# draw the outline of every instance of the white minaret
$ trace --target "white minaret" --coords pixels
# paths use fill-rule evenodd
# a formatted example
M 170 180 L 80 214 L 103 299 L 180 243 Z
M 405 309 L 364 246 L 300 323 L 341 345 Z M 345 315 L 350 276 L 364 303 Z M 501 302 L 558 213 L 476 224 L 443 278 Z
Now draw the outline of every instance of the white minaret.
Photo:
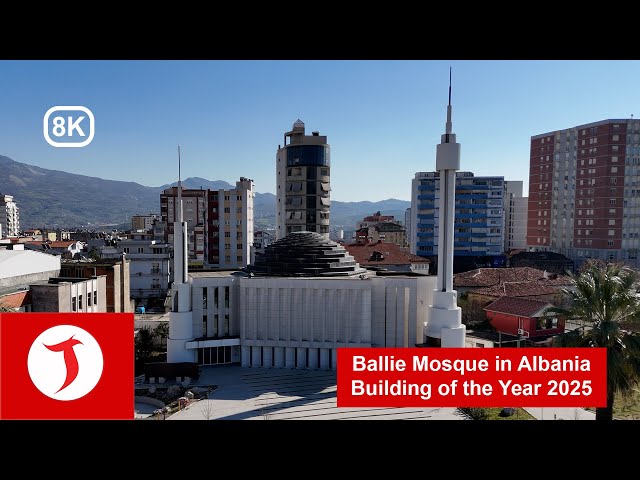
M 170 313 L 169 334 L 167 345 L 167 363 L 194 362 L 194 350 L 185 348 L 185 342 L 193 340 L 192 325 L 191 296 L 191 285 L 188 281 L 188 239 L 187 222 L 183 221 L 183 210 L 182 199 L 180 147 L 178 145 L 179 169 L 179 175 L 177 197 L 177 219 L 174 223 L 173 245 L 174 249 L 174 280 L 172 288 L 172 308 Z
M 441 143 L 437 145 L 436 164 L 436 169 L 439 173 L 439 219 L 437 287 L 433 294 L 433 304 L 427 307 L 427 320 L 425 324 L 425 344 L 430 346 L 453 347 L 465 347 L 466 326 L 461 323 L 461 308 L 457 306 L 457 293 L 453 288 L 454 225 L 455 207 L 455 191 L 456 171 L 460 169 L 460 144 L 456 142 L 456 135 L 452 133 L 451 78 L 451 68 L 450 70 L 449 101 L 447 109 L 446 131 L 441 138 Z

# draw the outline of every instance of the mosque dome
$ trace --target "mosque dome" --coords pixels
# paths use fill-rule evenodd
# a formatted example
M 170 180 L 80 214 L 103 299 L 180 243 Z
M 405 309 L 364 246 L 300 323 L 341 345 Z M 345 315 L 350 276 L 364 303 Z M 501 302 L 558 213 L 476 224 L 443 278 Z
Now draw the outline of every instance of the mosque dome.
M 355 260 L 344 247 L 315 232 L 301 231 L 303 232 L 293 232 L 266 247 L 264 254 L 256 254 L 255 262 L 244 269 L 248 273 L 258 276 L 322 277 L 343 276 L 350 276 L 362 274 L 366 272 Z

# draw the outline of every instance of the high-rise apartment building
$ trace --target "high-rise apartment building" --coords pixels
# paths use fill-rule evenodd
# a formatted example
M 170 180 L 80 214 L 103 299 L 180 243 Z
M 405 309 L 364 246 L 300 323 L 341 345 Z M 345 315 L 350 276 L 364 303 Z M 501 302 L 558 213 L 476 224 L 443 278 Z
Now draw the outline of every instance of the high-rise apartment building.
M 278 147 L 276 166 L 277 187 L 276 192 L 276 241 L 289 233 L 299 231 L 307 231 L 319 233 L 329 239 L 330 183 L 330 147 L 327 143 L 327 136 L 320 136 L 316 130 L 310 135 L 305 135 L 305 125 L 300 119 L 293 124 L 293 130 L 284 134 L 284 145 Z
M 7 237 L 17 237 L 19 234 L 19 212 L 16 203 L 11 195 L 6 195 L 0 194 L 0 223 L 2 234 Z
M 241 176 L 234 189 L 207 190 L 207 199 L 205 265 L 208 268 L 242 268 L 251 263 L 253 255 L 254 231 L 253 218 L 254 185 L 253 180 Z
M 638 266 L 638 252 L 640 245 L 640 119 L 609 119 L 533 136 L 531 138 L 527 236 L 527 248 L 533 251 L 551 251 L 563 254 L 576 262 L 576 266 L 591 258 L 624 262 L 632 266 Z
M 204 262 L 205 238 L 204 229 L 206 214 L 206 206 L 208 190 L 202 189 L 186 189 L 182 188 L 183 217 L 188 227 L 188 257 L 191 263 L 199 263 Z M 178 187 L 172 187 L 164 190 L 160 196 L 161 219 L 166 225 L 164 243 L 171 245 L 173 244 L 174 228 L 173 223 L 178 219 Z
M 454 268 L 463 263 L 488 264 L 498 266 L 504 263 L 504 238 L 503 234 L 504 222 L 504 205 L 503 201 L 504 189 L 504 176 L 491 176 L 475 177 L 473 172 L 456 172 L 454 235 Z M 411 225 L 410 253 L 426 257 L 435 262 L 438 246 L 438 231 L 440 184 L 438 172 L 417 172 L 412 182 Z M 459 259 L 466 256 L 466 260 Z
M 505 220 L 504 225 L 504 248 L 505 252 L 516 249 L 526 249 L 526 244 L 527 214 L 528 201 L 527 197 L 523 197 L 523 181 L 510 181 L 504 180 L 504 216 Z

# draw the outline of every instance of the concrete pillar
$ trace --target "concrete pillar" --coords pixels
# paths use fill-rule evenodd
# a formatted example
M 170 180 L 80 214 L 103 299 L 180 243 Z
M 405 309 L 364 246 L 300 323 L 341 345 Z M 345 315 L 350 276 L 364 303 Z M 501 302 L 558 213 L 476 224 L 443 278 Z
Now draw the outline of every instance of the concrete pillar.
M 253 346 L 255 347 L 251 347 L 252 357 L 251 362 L 251 366 L 254 367 L 258 367 L 262 366 L 261 363 L 261 347 L 257 347 Z
M 250 365 L 250 351 L 251 347 L 247 346 L 242 346 L 241 349 L 241 366 L 244 367 L 249 367 Z
M 263 364 L 262 366 L 266 368 L 270 368 L 272 367 L 273 355 L 273 347 L 262 347 L 263 355 Z
M 295 348 L 293 347 L 286 347 L 285 356 L 286 360 L 285 363 L 285 367 L 288 368 L 295 368 Z
M 283 347 L 274 347 L 274 364 L 275 368 L 284 368 L 285 366 L 285 348 Z
M 319 364 L 320 369 L 324 369 L 325 370 L 329 369 L 330 354 L 330 350 L 326 348 L 321 348 L 320 351 L 320 366 Z
M 306 358 L 306 348 L 304 347 L 298 347 L 297 350 L 296 368 L 301 369 L 303 369 L 307 367 Z
M 318 358 L 318 348 L 309 348 L 308 359 L 308 368 L 313 369 L 318 369 L 319 365 Z
M 337 362 L 337 348 L 336 350 L 335 348 L 330 350 L 331 354 L 331 362 L 330 366 L 332 370 L 336 370 Z

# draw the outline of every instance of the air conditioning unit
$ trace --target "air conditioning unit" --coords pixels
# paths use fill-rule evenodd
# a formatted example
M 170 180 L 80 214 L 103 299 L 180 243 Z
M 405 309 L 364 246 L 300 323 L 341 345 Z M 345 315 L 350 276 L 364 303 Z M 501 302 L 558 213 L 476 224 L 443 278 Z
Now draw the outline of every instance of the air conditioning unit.
M 526 334 L 525 333 L 524 329 L 520 329 L 519 327 L 518 331 L 518 335 L 522 336 L 522 335 Z

